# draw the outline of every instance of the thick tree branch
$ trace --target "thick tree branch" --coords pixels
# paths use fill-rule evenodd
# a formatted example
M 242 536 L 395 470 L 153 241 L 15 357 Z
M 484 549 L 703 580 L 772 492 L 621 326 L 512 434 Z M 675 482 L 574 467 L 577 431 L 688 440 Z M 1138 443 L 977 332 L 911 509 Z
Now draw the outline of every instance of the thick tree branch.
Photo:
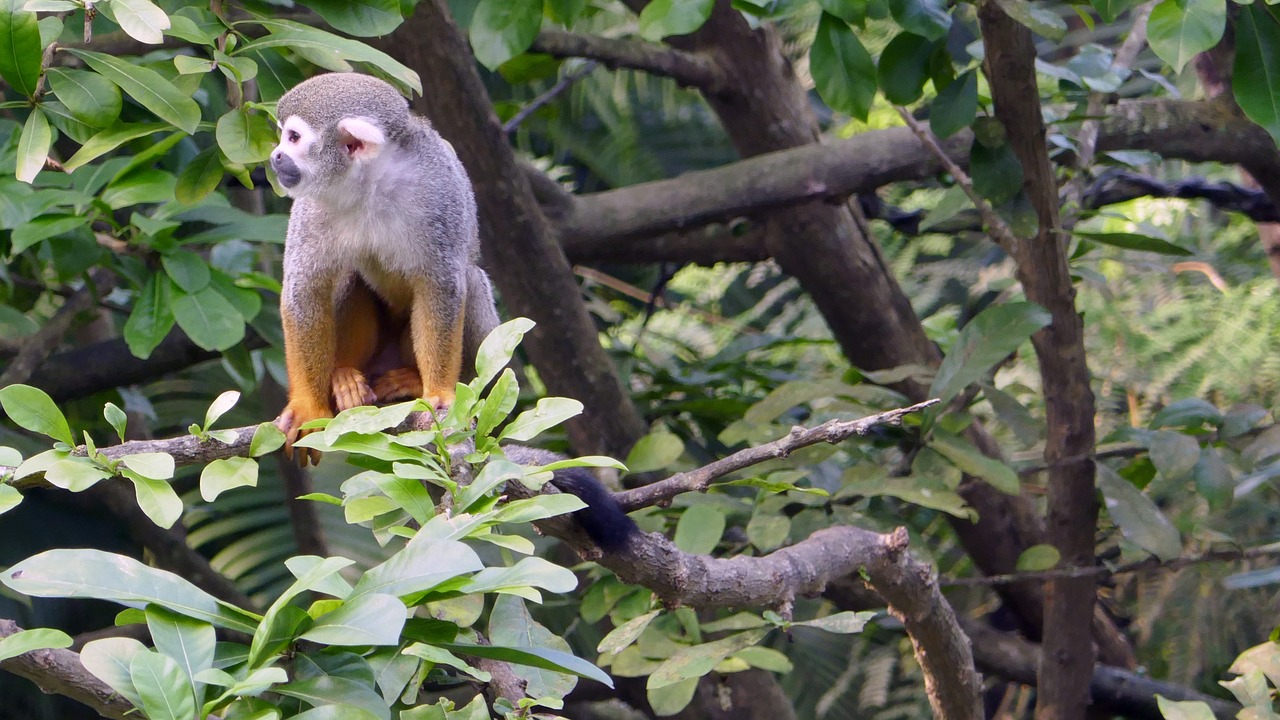
M 578 34 L 554 29 L 545 29 L 540 32 L 531 49 L 558 58 L 587 58 L 595 60 L 612 69 L 631 69 L 671 78 L 682 86 L 696 88 L 705 93 L 717 94 L 724 91 L 727 82 L 723 73 L 712 59 L 695 53 L 681 51 L 667 46 L 634 39 L 616 39 Z
M 136 717 L 133 706 L 83 667 L 78 653 L 64 649 L 47 649 L 30 652 L 0 662 L 0 668 L 31 681 L 46 693 L 66 696 L 91 708 L 101 716 L 121 720 Z M 13 635 L 23 629 L 11 620 L 0 619 L 0 639 Z
M 98 269 L 90 273 L 88 283 L 64 302 L 55 314 L 36 333 L 24 338 L 22 346 L 0 375 L 0 388 L 13 384 L 26 382 L 57 346 L 78 316 L 95 305 L 97 297 L 109 293 L 115 286 L 116 276 L 108 270 Z
M 1049 160 L 1034 65 L 1036 51 L 1030 30 L 1007 15 L 994 0 L 980 4 L 978 16 L 985 49 L 984 70 L 990 82 L 995 112 L 1024 171 L 1024 190 L 1036 212 L 1038 229 L 1034 237 L 1016 239 L 1009 251 L 1017 265 L 1017 276 L 1028 299 L 1048 310 L 1052 323 L 1031 338 L 1039 362 L 1046 407 L 1045 462 L 1050 466 L 1046 532 L 1065 566 L 1093 566 L 1097 511 L 1092 454 L 1095 446 L 1094 402 L 1084 348 L 1082 321 L 1074 306 L 1075 292 L 1067 263 L 1059 216 L 1058 186 Z M 1086 716 L 1089 698 L 1089 684 L 1095 656 L 1093 638 L 1095 587 L 1092 577 L 1051 579 L 1045 586 L 1043 652 L 1036 712 L 1037 720 L 1073 720 Z

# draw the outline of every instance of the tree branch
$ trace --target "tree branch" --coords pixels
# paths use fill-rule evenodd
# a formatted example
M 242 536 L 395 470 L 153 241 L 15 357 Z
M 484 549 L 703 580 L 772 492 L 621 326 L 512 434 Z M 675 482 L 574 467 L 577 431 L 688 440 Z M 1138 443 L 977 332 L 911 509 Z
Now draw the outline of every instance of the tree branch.
M 587 58 L 595 60 L 612 69 L 631 69 L 671 78 L 682 86 L 696 88 L 705 93 L 717 94 L 724 91 L 727 81 L 723 73 L 713 60 L 703 55 L 674 49 L 668 46 L 632 39 L 616 39 L 578 34 L 554 29 L 545 29 L 540 32 L 531 49 L 558 58 Z
M 96 269 L 90 273 L 89 280 L 84 287 L 71 296 L 37 332 L 25 338 L 16 356 L 12 358 L 0 376 L 0 388 L 26 382 L 58 345 L 77 317 L 83 312 L 94 306 L 97 297 L 108 293 L 115 287 L 116 275 L 104 269 Z
M 0 662 L 1 669 L 27 679 L 34 683 L 45 693 L 63 695 L 91 708 L 101 716 L 121 720 L 136 717 L 133 706 L 83 667 L 78 653 L 64 649 L 46 649 L 29 652 Z M 0 640 L 23 630 L 17 624 L 10 620 L 0 618 Z
M 794 427 L 788 436 L 766 444 L 745 449 L 692 471 L 680 473 L 649 485 L 613 494 L 624 511 L 628 512 L 667 501 L 684 492 L 705 492 L 714 480 L 736 471 L 768 460 L 786 457 L 798 449 L 823 442 L 835 444 L 855 435 L 864 435 L 873 428 L 882 425 L 899 424 L 903 417 L 936 404 L 938 400 L 930 400 L 910 406 L 887 411 L 855 420 L 831 420 L 812 428 Z

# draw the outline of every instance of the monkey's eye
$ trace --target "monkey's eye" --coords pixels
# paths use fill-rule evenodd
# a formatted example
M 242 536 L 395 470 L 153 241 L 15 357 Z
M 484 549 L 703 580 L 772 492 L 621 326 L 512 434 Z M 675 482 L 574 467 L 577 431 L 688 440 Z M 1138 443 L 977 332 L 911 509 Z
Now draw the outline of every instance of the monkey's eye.
M 288 142 L 293 143 L 297 143 L 301 137 L 297 131 L 289 130 L 286 135 Z

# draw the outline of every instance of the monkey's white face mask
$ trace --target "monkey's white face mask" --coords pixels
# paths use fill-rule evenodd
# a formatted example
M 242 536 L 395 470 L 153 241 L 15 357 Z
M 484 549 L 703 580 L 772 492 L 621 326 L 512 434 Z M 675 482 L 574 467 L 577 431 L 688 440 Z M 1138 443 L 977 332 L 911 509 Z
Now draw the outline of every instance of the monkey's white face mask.
M 288 195 L 295 198 L 325 194 L 333 190 L 340 190 L 346 181 L 357 181 L 360 173 L 354 171 L 374 160 L 387 142 L 383 130 L 367 118 L 349 117 L 340 120 L 328 135 L 320 133 L 298 115 L 287 117 L 281 124 L 281 141 L 271 154 L 270 164 Z

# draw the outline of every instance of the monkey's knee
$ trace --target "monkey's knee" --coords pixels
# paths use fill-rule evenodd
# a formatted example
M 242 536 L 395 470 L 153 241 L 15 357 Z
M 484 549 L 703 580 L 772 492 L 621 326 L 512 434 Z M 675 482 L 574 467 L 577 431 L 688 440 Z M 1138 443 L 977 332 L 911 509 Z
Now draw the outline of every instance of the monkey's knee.
M 423 390 L 422 380 L 417 370 L 410 367 L 401 367 L 389 371 L 379 376 L 374 382 L 373 391 L 378 402 L 383 402 L 421 397 Z
M 332 377 L 332 389 L 336 409 L 340 412 L 355 407 L 374 404 L 377 398 L 361 371 L 348 367 L 335 368 Z

